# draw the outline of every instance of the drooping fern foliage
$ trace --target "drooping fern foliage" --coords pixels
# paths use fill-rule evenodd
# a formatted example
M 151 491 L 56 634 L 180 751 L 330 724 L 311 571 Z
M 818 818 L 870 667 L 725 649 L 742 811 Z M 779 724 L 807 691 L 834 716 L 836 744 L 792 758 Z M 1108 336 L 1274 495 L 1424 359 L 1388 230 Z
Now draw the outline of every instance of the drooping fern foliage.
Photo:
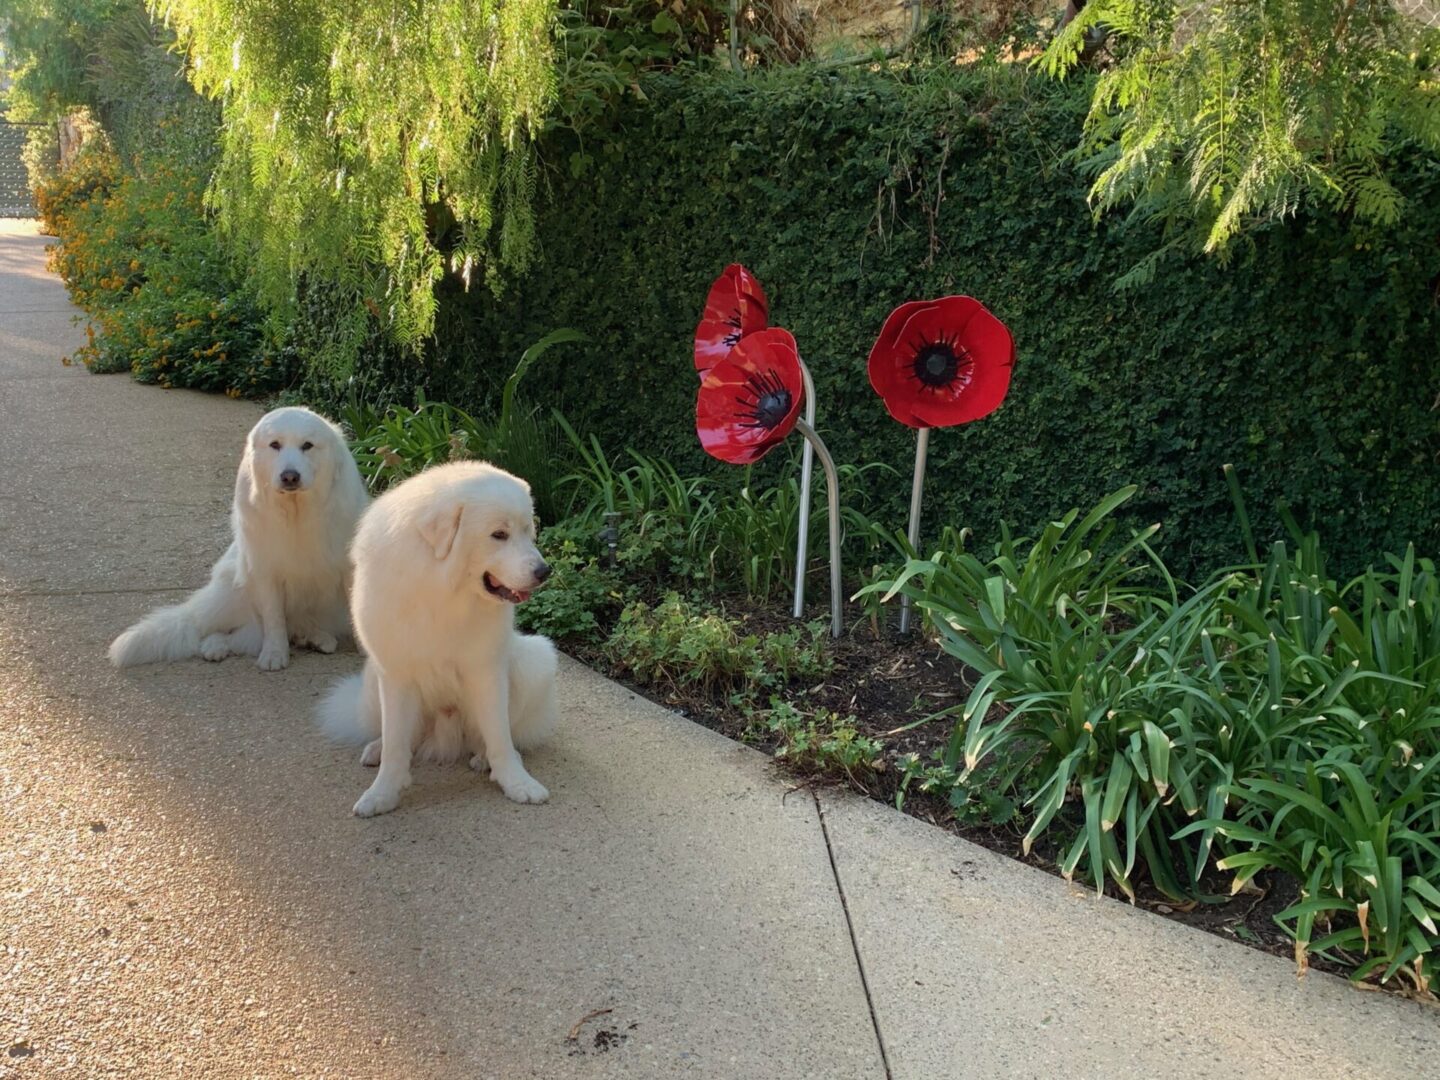
M 1039 62 L 1049 74 L 1062 77 L 1077 66 L 1087 33 L 1100 26 L 1108 30 L 1113 61 L 1097 78 L 1079 156 L 1094 177 L 1091 198 L 1097 213 L 1125 204 L 1164 220 L 1173 229 L 1167 250 L 1191 245 L 1222 254 L 1248 227 L 1294 214 L 1302 207 L 1329 209 L 1378 226 L 1395 222 L 1404 211 L 1405 197 L 1386 170 L 1390 154 L 1407 144 L 1440 156 L 1440 4 L 1417 0 L 1091 0 L 1050 44 Z M 1148 269 L 1142 264 L 1130 276 L 1143 285 Z
M 551 36 L 556 0 L 393 0 L 369 5 L 335 0 L 154 0 L 156 12 L 174 27 L 189 56 L 190 79 L 202 92 L 223 101 L 221 155 L 209 196 L 221 225 L 241 246 L 279 323 L 292 316 L 306 281 L 322 282 L 345 314 L 327 366 L 344 371 L 365 333 L 368 316 L 378 318 L 401 342 L 417 346 L 434 327 L 436 283 L 447 273 L 499 289 L 505 272 L 522 270 L 534 255 L 533 201 L 535 164 L 532 141 L 555 95 Z

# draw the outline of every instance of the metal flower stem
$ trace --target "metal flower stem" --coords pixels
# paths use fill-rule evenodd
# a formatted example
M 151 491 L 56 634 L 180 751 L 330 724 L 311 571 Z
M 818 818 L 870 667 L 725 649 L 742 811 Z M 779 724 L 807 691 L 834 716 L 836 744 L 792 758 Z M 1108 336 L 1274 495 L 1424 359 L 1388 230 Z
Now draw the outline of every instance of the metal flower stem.
M 806 420 L 797 420 L 796 428 L 813 448 L 820 461 L 826 477 L 829 523 L 830 559 L 831 581 L 832 637 L 839 639 L 842 633 L 842 613 L 840 523 L 838 478 L 833 459 L 813 427 Z
M 808 438 L 803 446 L 794 595 L 793 618 L 803 618 L 805 592 L 805 577 L 808 560 L 808 538 L 810 519 L 814 449 Z M 804 391 L 804 419 L 813 431 L 815 420 L 816 408 L 814 384 L 807 366 L 801 361 L 801 371 Z
M 908 541 L 911 549 L 918 557 L 919 551 L 919 539 L 924 480 L 930 432 L 930 428 L 920 428 L 917 434 L 916 454 L 913 478 L 908 533 Z M 901 635 L 908 634 L 910 626 L 911 604 L 909 595 L 902 595 L 900 630 Z

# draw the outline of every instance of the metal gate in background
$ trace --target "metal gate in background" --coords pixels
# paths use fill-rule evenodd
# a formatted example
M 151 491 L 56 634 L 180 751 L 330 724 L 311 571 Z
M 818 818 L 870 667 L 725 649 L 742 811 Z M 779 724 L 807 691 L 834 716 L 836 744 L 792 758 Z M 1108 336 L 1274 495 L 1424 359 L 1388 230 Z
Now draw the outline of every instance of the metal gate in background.
M 29 132 L 43 125 L 12 123 L 0 116 L 0 218 L 11 217 L 35 217 L 36 211 L 22 154 Z

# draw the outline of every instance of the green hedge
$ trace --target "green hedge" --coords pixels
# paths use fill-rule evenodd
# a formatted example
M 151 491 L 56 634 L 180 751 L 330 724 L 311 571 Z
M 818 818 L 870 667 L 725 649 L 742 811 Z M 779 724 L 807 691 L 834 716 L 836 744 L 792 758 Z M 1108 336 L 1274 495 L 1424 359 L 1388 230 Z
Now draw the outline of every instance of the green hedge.
M 928 500 L 931 535 L 942 519 L 989 535 L 999 519 L 1027 527 L 1133 481 L 1143 492 L 1130 506 L 1132 522 L 1163 521 L 1162 546 L 1179 569 L 1197 574 L 1239 557 L 1240 544 L 1220 466 L 1235 462 L 1253 510 L 1287 498 L 1303 522 L 1318 527 L 1343 572 L 1413 540 L 1430 554 L 1440 549 L 1437 310 L 1440 275 L 1440 166 L 1432 159 L 1406 164 L 1415 199 L 1399 228 L 1369 238 L 1337 219 L 1289 221 L 1225 267 L 1179 254 L 1159 261 L 1150 285 L 1117 294 L 1114 282 L 1160 244 L 1156 226 L 1090 222 L 1083 179 L 1062 159 L 1084 113 L 1085 86 L 1055 87 L 1018 73 L 948 70 L 907 79 L 865 72 L 656 77 L 613 118 L 613 130 L 550 139 L 539 229 L 544 263 L 497 302 L 483 290 L 449 297 L 436 352 L 421 377 L 393 359 L 360 377 L 425 384 L 430 395 L 474 406 L 486 401 L 523 348 L 557 325 L 587 330 L 594 344 L 555 352 L 526 381 L 532 399 L 557 405 L 616 451 L 627 445 L 672 455 L 682 467 L 705 467 L 693 433 L 692 333 L 709 281 L 729 261 L 745 262 L 767 286 L 774 321 L 793 330 L 818 382 L 819 423 L 839 461 L 888 461 L 903 473 L 893 490 L 894 522 L 901 526 L 914 436 L 888 419 L 865 379 L 865 355 L 887 312 L 902 300 L 963 292 L 979 297 L 1012 328 L 1020 353 L 1008 401 L 992 418 L 933 438 Z M 1257 527 L 1279 535 L 1269 514 Z

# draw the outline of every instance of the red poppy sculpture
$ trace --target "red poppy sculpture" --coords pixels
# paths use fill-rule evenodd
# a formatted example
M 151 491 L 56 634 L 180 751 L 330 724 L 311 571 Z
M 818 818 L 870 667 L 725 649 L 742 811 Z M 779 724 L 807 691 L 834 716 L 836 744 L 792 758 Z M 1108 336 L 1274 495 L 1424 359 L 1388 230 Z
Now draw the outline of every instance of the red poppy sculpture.
M 713 283 L 707 296 L 701 320 L 696 330 L 694 351 L 696 371 L 702 376 L 729 353 L 745 336 L 768 328 L 768 303 L 762 286 L 749 270 L 738 264 L 730 264 Z
M 1014 340 L 1005 325 L 976 300 L 966 296 L 951 296 L 939 300 L 907 302 L 894 310 L 887 319 L 868 359 L 870 382 L 895 420 L 917 429 L 952 426 L 983 418 L 998 408 L 1007 393 L 1015 356 Z
M 695 365 L 702 378 L 696 405 L 696 429 L 703 448 L 714 457 L 735 464 L 754 464 L 798 428 L 807 442 L 803 451 L 794 610 L 795 618 L 803 614 L 805 568 L 807 563 L 811 479 L 814 455 L 819 454 L 826 474 L 830 519 L 832 632 L 837 638 L 841 632 L 838 490 L 835 465 L 814 429 L 815 406 L 813 383 L 789 331 L 768 327 L 768 306 L 760 282 L 744 267 L 732 263 L 711 286 L 695 337 Z
M 730 264 L 712 284 L 695 335 L 695 367 L 702 377 L 746 337 L 768 328 L 768 303 L 763 287 L 754 274 L 740 264 Z M 801 484 L 793 610 L 794 618 L 803 616 L 814 455 L 811 443 L 807 441 L 802 452 Z M 802 360 L 798 366 L 805 389 L 804 404 L 806 422 L 813 428 L 815 421 L 815 406 L 813 382 Z
M 913 301 L 900 305 L 889 315 L 870 353 L 868 363 L 869 379 L 893 419 L 918 430 L 908 536 L 912 550 L 918 546 L 923 484 L 930 429 L 967 423 L 995 412 L 1007 394 L 1015 359 L 1014 341 L 1007 327 L 978 301 L 966 296 L 953 296 L 931 301 Z M 902 598 L 901 633 L 909 632 L 909 596 Z
M 696 408 L 696 428 L 703 448 L 713 456 L 728 463 L 747 465 L 758 461 L 790 434 L 799 419 L 803 395 L 803 382 L 795 338 L 786 329 L 763 329 L 745 337 L 703 375 Z

